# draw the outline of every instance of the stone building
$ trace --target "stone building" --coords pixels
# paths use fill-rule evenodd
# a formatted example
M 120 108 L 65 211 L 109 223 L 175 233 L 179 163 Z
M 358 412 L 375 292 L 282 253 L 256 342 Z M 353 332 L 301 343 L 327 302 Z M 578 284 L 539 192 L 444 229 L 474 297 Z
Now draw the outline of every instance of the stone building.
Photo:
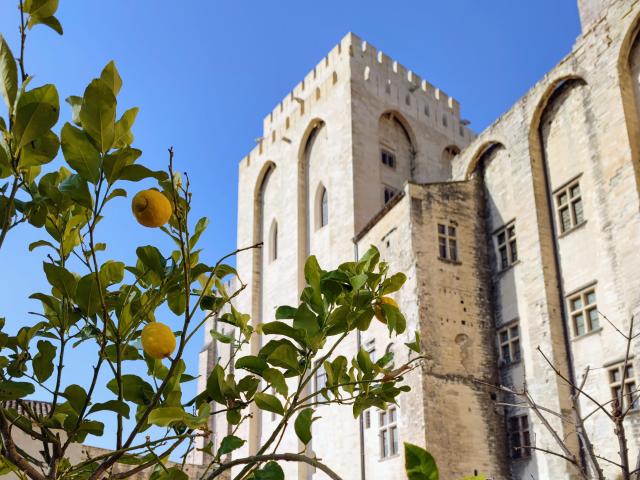
M 239 165 L 238 247 L 264 241 L 265 248 L 241 253 L 236 261 L 241 278 L 250 286 L 236 300 L 237 309 L 251 314 L 255 324 L 273 319 L 275 306 L 296 303 L 304 281 L 302 266 L 307 255 L 316 254 L 322 266 L 335 267 L 375 244 L 393 269 L 407 273 L 408 281 L 396 297 L 412 329 L 420 329 L 427 360 L 423 368 L 406 376 L 413 389 L 386 412 L 371 409 L 354 421 L 349 407 L 319 406 L 310 453 L 322 458 L 345 479 L 403 479 L 402 440 L 426 446 L 438 460 L 443 480 L 456 479 L 479 472 L 493 479 L 575 479 L 575 474 L 561 457 L 516 447 L 529 444 L 557 452 L 557 445 L 537 417 L 524 408 L 503 406 L 504 399 L 485 384 L 526 385 L 535 399 L 554 412 L 571 412 L 570 389 L 541 357 L 538 347 L 560 371 L 579 379 L 587 367 L 592 369 L 584 390 L 603 403 L 612 398 L 624 352 L 624 339 L 597 314 L 602 311 L 623 331 L 640 308 L 640 58 L 640 3 L 636 0 L 579 0 L 582 33 L 569 54 L 493 124 L 478 136 L 466 127 L 456 100 L 350 32 L 264 120 L 264 135 Z M 408 353 L 388 341 L 380 325 L 349 342 L 344 352 L 353 356 L 359 344 L 378 357 L 393 348 L 401 362 Z M 599 412 L 586 425 L 600 455 L 615 459 L 618 449 L 610 422 Z M 237 455 L 254 452 L 276 423 L 271 414 L 257 412 L 242 435 L 250 440 Z M 229 357 L 228 346 L 207 339 L 199 361 L 202 373 Z M 634 460 L 640 446 L 640 413 L 629 416 L 629 446 Z M 284 464 L 287 479 L 327 478 L 304 465 Z M 571 424 L 551 421 L 576 454 L 580 448 Z M 220 419 L 211 425 L 215 444 L 225 436 L 229 428 Z M 301 450 L 293 431 L 281 443 L 281 451 Z M 634 391 L 639 378 L 632 362 L 627 388 Z M 613 465 L 602 463 L 608 478 L 613 478 Z M 590 411 L 594 406 L 583 400 L 581 410 Z

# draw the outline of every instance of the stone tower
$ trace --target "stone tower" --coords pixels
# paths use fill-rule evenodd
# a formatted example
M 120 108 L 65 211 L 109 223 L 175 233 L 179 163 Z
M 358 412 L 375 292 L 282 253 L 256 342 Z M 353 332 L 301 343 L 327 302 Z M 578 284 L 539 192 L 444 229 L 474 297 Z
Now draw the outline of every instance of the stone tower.
M 320 456 L 345 479 L 403 479 L 402 440 L 426 446 L 437 458 L 443 479 L 456 479 L 479 472 L 492 479 L 574 479 L 577 473 L 562 459 L 531 448 L 556 451 L 558 446 L 538 417 L 488 385 L 500 383 L 518 389 L 525 385 L 538 402 L 568 419 L 550 421 L 573 455 L 580 457 L 578 437 L 572 425 L 571 389 L 541 357 L 541 351 L 562 374 L 577 381 L 588 366 L 591 373 L 585 388 L 603 403 L 611 399 L 624 345 L 614 328 L 597 317 L 604 311 L 623 331 L 640 308 L 640 166 L 639 2 L 627 0 L 579 2 L 584 31 L 569 54 L 505 114 L 478 136 L 468 129 L 455 100 L 353 34 L 348 34 L 264 120 L 264 134 L 239 166 L 238 248 L 264 241 L 264 248 L 240 253 L 237 260 L 238 273 L 247 287 L 234 303 L 239 311 L 250 313 L 255 324 L 273 319 L 276 306 L 296 304 L 304 283 L 303 263 L 311 253 L 328 269 L 353 258 L 373 243 L 393 269 L 407 273 L 407 283 L 396 296 L 412 330 L 420 330 L 427 359 L 422 369 L 406 376 L 413 391 L 401 397 L 398 407 L 385 411 L 370 409 L 355 421 L 349 408 L 319 406 L 308 454 Z M 379 356 L 392 349 L 401 363 L 406 357 L 403 337 L 389 343 L 381 326 L 359 337 L 354 335 L 341 353 L 351 357 L 360 346 Z M 271 414 L 252 410 L 252 419 L 238 435 L 250 440 L 235 456 L 254 453 L 276 423 Z M 606 418 L 593 414 L 587 428 L 600 454 L 615 458 L 615 443 Z M 229 362 L 229 348 L 208 340 L 199 360 L 203 374 L 217 362 Z M 288 479 L 326 479 L 305 465 L 283 464 Z M 629 419 L 629 446 L 634 456 L 640 445 L 638 416 Z M 231 430 L 218 415 L 211 426 L 215 446 Z M 296 452 L 302 449 L 292 431 L 281 442 L 280 451 Z M 259 337 L 246 349 L 256 353 L 262 343 Z M 639 385 L 632 366 L 628 389 Z M 579 411 L 590 411 L 589 403 L 579 404 Z

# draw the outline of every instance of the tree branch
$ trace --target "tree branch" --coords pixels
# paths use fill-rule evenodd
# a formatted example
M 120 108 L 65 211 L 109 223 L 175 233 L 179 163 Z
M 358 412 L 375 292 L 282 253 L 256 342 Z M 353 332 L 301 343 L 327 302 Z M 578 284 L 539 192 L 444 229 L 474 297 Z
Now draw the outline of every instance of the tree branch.
M 210 474 L 205 480 L 212 480 L 218 477 L 223 472 L 235 466 L 243 464 L 248 464 L 250 465 L 267 461 L 276 461 L 280 460 L 306 463 L 313 466 L 322 471 L 333 480 L 341 480 L 343 479 L 327 466 L 316 459 L 301 454 L 288 453 L 278 454 L 258 455 L 237 459 L 223 464 Z

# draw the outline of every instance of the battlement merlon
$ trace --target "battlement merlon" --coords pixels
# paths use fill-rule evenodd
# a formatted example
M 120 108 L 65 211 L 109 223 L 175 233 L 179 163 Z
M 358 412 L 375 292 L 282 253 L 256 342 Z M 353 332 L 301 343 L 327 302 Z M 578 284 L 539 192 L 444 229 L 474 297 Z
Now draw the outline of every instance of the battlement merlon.
M 460 105 L 458 101 L 405 67 L 350 31 L 341 40 L 263 120 L 263 137 L 258 140 L 258 145 L 242 160 L 244 161 L 263 153 L 263 149 L 273 142 L 279 131 L 288 130 L 289 124 L 294 122 L 313 107 L 313 103 L 318 100 L 318 90 L 323 90 L 337 81 L 343 80 L 336 77 L 339 64 L 354 57 L 363 67 L 364 80 L 376 76 L 395 85 L 404 84 L 408 95 L 423 97 L 427 102 L 437 105 L 444 111 L 448 111 L 455 119 L 460 120 Z
M 316 87 L 321 84 L 335 72 L 337 63 L 345 59 L 347 55 L 354 56 L 356 53 L 367 62 L 370 69 L 374 69 L 390 77 L 397 77 L 406 82 L 410 90 L 423 92 L 452 110 L 455 117 L 460 118 L 460 106 L 458 101 L 405 67 L 350 31 L 305 77 L 263 120 L 263 134 L 266 138 L 273 129 L 295 110 L 300 108 L 300 101 L 314 94 Z

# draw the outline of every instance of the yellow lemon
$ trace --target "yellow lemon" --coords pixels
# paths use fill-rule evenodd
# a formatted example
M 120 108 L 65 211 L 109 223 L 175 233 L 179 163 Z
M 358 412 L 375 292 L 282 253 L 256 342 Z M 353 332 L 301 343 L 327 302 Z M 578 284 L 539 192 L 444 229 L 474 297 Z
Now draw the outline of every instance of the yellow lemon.
M 385 304 L 390 305 L 399 308 L 398 304 L 393 298 L 389 297 L 381 297 L 378 302 L 373 305 L 374 313 L 377 319 L 384 324 L 388 323 L 385 317 L 384 311 L 380 305 Z
M 138 192 L 134 197 L 132 201 L 132 211 L 135 217 L 140 224 L 147 227 L 159 227 L 168 222 L 172 214 L 172 205 L 166 196 L 157 190 L 149 189 Z
M 176 337 L 168 326 L 159 322 L 151 322 L 144 327 L 141 336 L 141 340 L 144 351 L 151 357 L 155 359 L 163 359 L 168 357 L 174 350 L 176 346 Z

